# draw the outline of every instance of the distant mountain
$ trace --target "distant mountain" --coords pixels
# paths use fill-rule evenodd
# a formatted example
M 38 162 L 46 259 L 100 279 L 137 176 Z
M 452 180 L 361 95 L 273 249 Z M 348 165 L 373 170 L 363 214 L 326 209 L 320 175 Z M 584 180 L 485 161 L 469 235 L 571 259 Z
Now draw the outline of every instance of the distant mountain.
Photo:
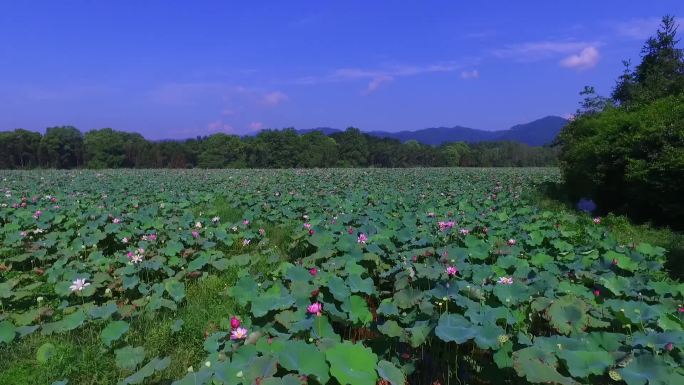
M 396 132 L 376 131 L 364 132 L 370 135 L 383 138 L 390 138 L 397 139 L 403 142 L 414 140 L 427 145 L 439 145 L 443 143 L 461 141 L 471 143 L 487 141 L 514 141 L 534 146 L 540 146 L 551 143 L 556 137 L 562 128 L 569 122 L 565 119 L 557 116 L 548 116 L 528 123 L 516 125 L 507 130 L 489 131 L 459 126 L 451 127 L 439 127 L 422 129 L 414 131 L 402 131 Z M 312 129 L 296 130 L 300 134 L 305 134 L 314 131 L 320 131 L 327 135 L 342 132 L 342 130 L 325 127 Z
M 338 129 L 326 127 L 321 127 L 319 128 L 297 130 L 296 130 L 298 134 L 302 135 L 316 131 L 319 131 L 326 135 L 330 135 L 335 133 L 339 133 L 343 131 Z
M 498 140 L 509 140 L 524 143 L 533 146 L 539 146 L 551 143 L 556 137 L 560 131 L 568 122 L 568 120 L 557 116 L 548 116 L 528 123 L 516 125 L 505 131 L 499 131 L 501 134 Z

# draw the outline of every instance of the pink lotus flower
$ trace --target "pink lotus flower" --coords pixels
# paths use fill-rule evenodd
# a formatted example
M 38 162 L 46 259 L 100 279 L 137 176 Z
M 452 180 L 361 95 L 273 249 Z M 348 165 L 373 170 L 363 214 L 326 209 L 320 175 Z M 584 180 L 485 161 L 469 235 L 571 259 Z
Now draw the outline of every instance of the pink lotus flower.
M 684 313 L 684 307 L 679 307 L 678 310 L 679 313 Z
M 219 222 L 220 221 L 220 217 L 216 216 L 211 219 L 211 220 L 214 224 Z
M 316 276 L 318 272 L 317 268 L 315 267 L 314 267 L 310 269 L 309 272 L 312 276 Z
M 232 340 L 239 340 L 244 339 L 247 337 L 248 333 L 247 329 L 240 327 L 239 327 L 231 331 L 230 338 Z
M 261 236 L 264 236 L 265 234 L 265 229 L 261 228 L 258 231 Z
M 118 218 L 113 218 L 112 222 L 113 224 L 117 224 L 121 223 L 121 219 L 117 217 Z
M 90 285 L 84 278 L 78 278 L 71 283 L 73 284 L 69 287 L 72 292 L 79 291 L 79 292 L 83 290 L 86 287 Z
M 134 254 L 129 258 L 131 262 L 135 264 L 139 263 L 143 261 L 143 255 L 139 254 L 135 253 L 137 254 Z
M 673 350 L 674 348 L 673 344 L 674 343 L 670 342 L 665 345 L 665 350 L 669 352 Z
M 508 285 L 513 284 L 513 278 L 511 277 L 500 277 L 498 281 L 496 281 L 500 284 Z
M 458 230 L 461 235 L 468 235 L 470 231 L 468 229 L 462 228 Z
M 363 233 L 361 233 L 358 237 L 357 243 L 359 243 L 366 244 L 368 237 Z
M 27 233 L 26 231 L 21 231 L 20 234 L 21 237 L 26 237 Z
M 450 276 L 454 276 L 458 273 L 458 269 L 454 266 L 448 266 L 446 269 L 447 274 Z
M 311 224 L 309 223 L 304 223 L 303 226 L 304 228 L 309 229 L 311 228 Z
M 191 234 L 193 238 L 198 238 L 199 236 L 199 232 L 197 231 L 192 231 Z
M 153 242 L 157 240 L 157 235 L 155 234 L 150 234 L 148 237 L 150 241 L 154 241 Z
M 516 244 L 516 240 L 511 238 L 507 242 L 508 246 L 515 246 Z
M 315 233 L 314 229 L 309 229 L 308 231 L 309 235 L 314 235 Z
M 129 242 L 129 238 L 127 237 L 123 237 L 122 239 L 122 243 L 127 244 Z
M 33 218 L 38 219 L 42 215 L 42 211 L 41 210 L 37 210 L 37 212 L 36 210 L 33 216 Z
M 600 290 L 596 289 L 593 292 L 594 296 L 599 297 L 600 295 Z
M 243 220 L 243 225 L 247 226 L 248 224 L 249 226 L 250 221 L 246 219 Z
M 323 306 L 321 303 L 317 302 L 315 302 L 307 307 L 307 309 L 308 313 L 313 314 L 317 316 L 321 316 L 322 314 L 322 310 Z
M 241 323 L 239 319 L 237 317 L 233 316 L 230 320 L 230 323 L 231 329 L 236 329 L 240 327 Z
M 349 235 L 353 234 L 353 228 L 351 227 L 350 226 L 347 230 L 348 234 L 351 234 Z
M 251 240 L 249 239 L 244 239 L 242 245 L 244 246 L 242 247 L 247 246 L 250 244 Z
M 593 223 L 598 225 L 599 224 L 601 223 L 601 219 L 600 217 L 597 217 L 593 218 Z

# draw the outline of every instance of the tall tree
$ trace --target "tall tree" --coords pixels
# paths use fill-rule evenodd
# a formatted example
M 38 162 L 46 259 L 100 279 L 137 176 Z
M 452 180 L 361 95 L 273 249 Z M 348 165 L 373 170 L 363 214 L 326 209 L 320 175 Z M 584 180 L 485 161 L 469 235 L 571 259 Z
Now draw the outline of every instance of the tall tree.
M 73 168 L 83 165 L 83 137 L 80 131 L 72 126 L 62 126 L 60 127 L 53 127 L 47 128 L 45 135 L 42 137 L 40 145 L 40 153 L 41 163 L 46 166 L 56 168 Z
M 684 92 L 684 51 L 677 47 L 678 42 L 677 33 L 678 26 L 673 16 L 664 16 L 661 25 L 655 36 L 650 37 L 643 46 L 641 54 L 643 61 L 631 72 L 627 62 L 624 74 L 620 77 L 612 95 L 613 99 L 622 105 L 628 105 L 648 103 L 660 98 L 672 95 L 677 95 Z

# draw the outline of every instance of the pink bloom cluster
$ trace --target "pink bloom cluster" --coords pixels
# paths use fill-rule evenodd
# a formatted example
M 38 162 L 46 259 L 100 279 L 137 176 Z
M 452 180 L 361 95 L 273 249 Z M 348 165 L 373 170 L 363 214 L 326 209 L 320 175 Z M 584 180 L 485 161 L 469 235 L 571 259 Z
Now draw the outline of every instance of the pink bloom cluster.
M 458 273 L 458 269 L 454 266 L 448 266 L 446 269 L 446 273 L 450 276 L 454 276 Z
M 323 306 L 321 303 L 317 302 L 315 302 L 307 307 L 308 314 L 309 313 L 317 316 L 321 316 L 322 314 L 322 310 Z
M 513 278 L 511 277 L 500 277 L 498 281 L 496 281 L 500 284 L 508 285 L 513 284 Z
M 445 231 L 454 227 L 456 223 L 453 221 L 440 221 L 439 223 L 438 221 L 439 230 L 441 231 Z
M 248 330 L 246 328 L 240 327 L 241 324 L 239 319 L 237 317 L 233 316 L 230 321 L 231 330 L 230 337 L 231 340 L 239 340 L 244 339 L 246 338 L 248 334 Z
M 69 287 L 72 292 L 79 291 L 79 292 L 83 290 L 86 287 L 90 285 L 91 284 L 85 280 L 87 279 L 82 278 L 78 278 L 71 283 L 73 284 Z
M 464 228 L 460 228 L 462 229 L 459 229 L 459 233 L 462 235 L 468 235 L 470 232 L 470 230 Z
M 368 237 L 363 233 L 361 233 L 358 237 L 357 243 L 366 244 L 367 240 L 368 242 Z

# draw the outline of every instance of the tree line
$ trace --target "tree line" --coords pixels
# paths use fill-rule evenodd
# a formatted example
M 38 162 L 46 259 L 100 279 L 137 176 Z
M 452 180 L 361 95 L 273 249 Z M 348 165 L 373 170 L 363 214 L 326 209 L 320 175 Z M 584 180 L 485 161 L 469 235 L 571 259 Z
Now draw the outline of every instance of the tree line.
M 666 16 L 656 34 L 645 42 L 641 52 L 641 63 L 632 69 L 630 62 L 625 62 L 625 70 L 618 79 L 610 97 L 599 96 L 592 87 L 586 87 L 582 93 L 585 98 L 574 119 L 560 133 L 558 141 L 561 146 L 560 165 L 566 188 L 572 198 L 589 197 L 595 200 L 603 211 L 621 212 L 639 220 L 656 222 L 684 229 L 684 142 L 684 51 L 678 47 L 677 26 L 674 17 Z
M 84 134 L 73 126 L 47 127 L 45 134 L 21 129 L 0 133 L 0 169 L 56 168 L 60 169 L 79 168 L 305 168 L 348 167 L 422 167 L 462 166 L 497 167 L 551 166 L 556 164 L 558 150 L 550 147 L 534 147 L 515 142 L 492 142 L 472 144 L 461 142 L 448 143 L 437 147 L 422 144 L 416 141 L 401 142 L 395 139 L 374 137 L 351 127 L 342 132 L 326 135 L 317 130 L 301 135 L 291 128 L 282 130 L 264 130 L 254 136 L 241 137 L 221 133 L 179 141 L 148 141 L 141 134 L 118 131 L 108 128 L 88 131 Z

